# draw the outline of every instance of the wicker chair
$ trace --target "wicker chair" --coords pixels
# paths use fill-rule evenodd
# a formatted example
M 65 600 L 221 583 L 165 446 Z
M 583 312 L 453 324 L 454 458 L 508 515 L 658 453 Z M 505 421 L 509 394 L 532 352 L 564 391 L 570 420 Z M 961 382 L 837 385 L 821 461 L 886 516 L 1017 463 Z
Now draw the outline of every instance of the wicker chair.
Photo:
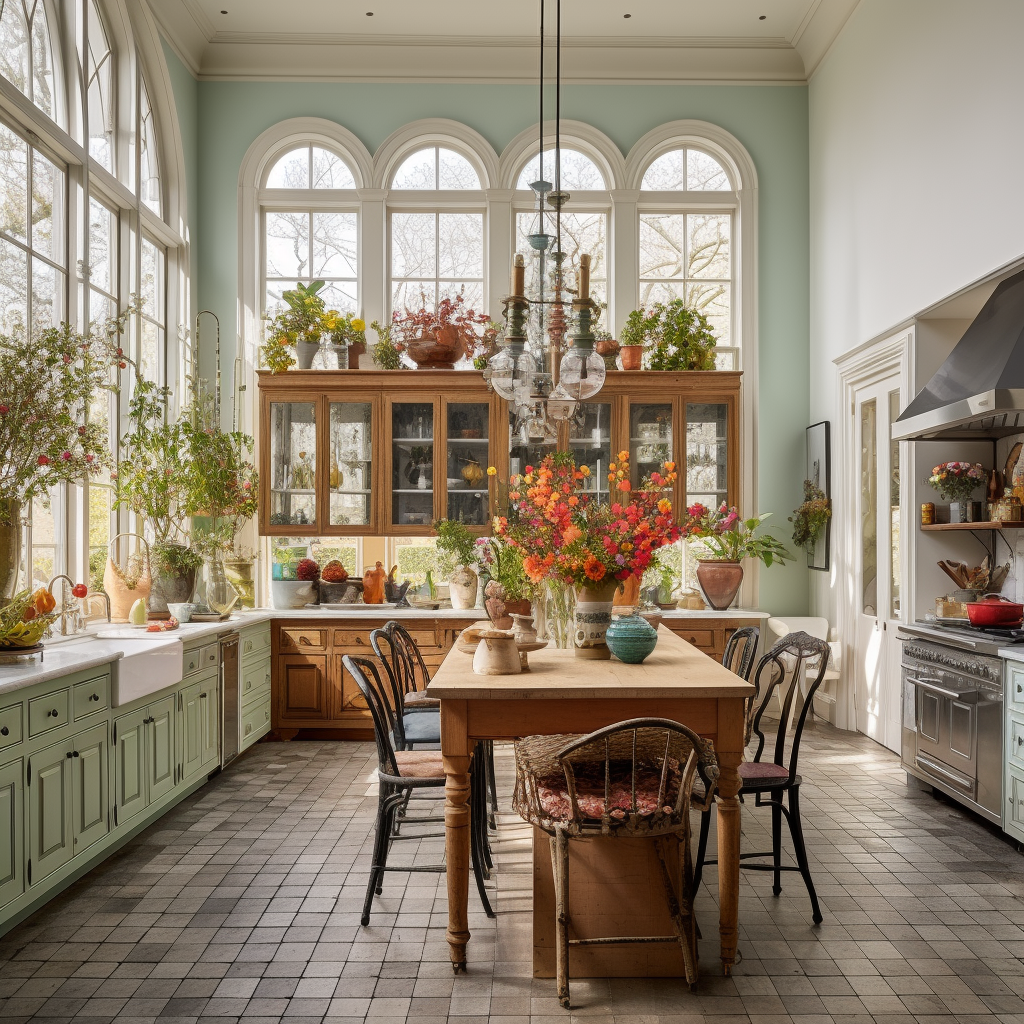
M 691 901 L 690 802 L 694 781 L 699 775 L 707 792 L 712 793 L 718 770 L 712 745 L 681 724 L 662 719 L 634 719 L 582 736 L 533 736 L 516 742 L 517 775 L 513 806 L 523 818 L 545 831 L 550 838 L 557 916 L 557 984 L 559 1001 L 569 1008 L 569 947 L 579 945 L 679 941 L 687 980 L 693 987 L 697 980 L 697 930 Z M 657 845 L 665 894 L 676 935 L 621 938 L 570 939 L 569 872 L 568 843 L 571 839 L 596 837 L 651 838 Z M 673 836 L 681 847 L 680 877 L 671 877 L 668 843 Z
M 428 795 L 442 800 L 446 780 L 441 753 L 437 751 L 396 750 L 391 739 L 394 734 L 396 717 L 376 660 L 345 655 L 342 661 L 366 700 L 373 720 L 378 756 L 378 806 L 372 862 L 361 919 L 363 926 L 368 924 L 373 896 L 382 894 L 383 876 L 386 871 L 415 872 L 427 871 L 446 872 L 445 865 L 406 865 L 395 867 L 387 865 L 388 854 L 394 841 L 443 838 L 445 832 L 399 833 L 399 818 L 404 826 L 444 822 L 443 815 L 412 817 L 403 814 L 412 794 L 433 790 L 438 792 Z M 481 902 L 488 917 L 494 917 L 486 892 L 482 870 L 485 815 L 484 811 L 482 758 L 474 756 L 471 771 L 470 825 L 472 864 Z
M 802 779 L 797 770 L 799 751 L 804 726 L 815 693 L 824 678 L 828 665 L 829 643 L 799 631 L 783 638 L 760 660 L 754 680 L 756 690 L 751 705 L 754 709 L 751 728 L 759 737 L 754 759 L 740 764 L 741 796 L 754 794 L 756 807 L 771 806 L 773 847 L 771 851 L 741 853 L 741 868 L 772 871 L 774 875 L 773 893 L 777 896 L 781 893 L 781 871 L 797 871 L 801 873 L 811 901 L 813 921 L 820 923 L 822 918 L 808 863 L 800 818 L 799 791 Z M 772 760 L 761 760 L 767 741 L 761 723 L 765 712 L 777 692 L 781 709 Z M 711 809 L 710 804 L 702 813 L 701 837 L 698 847 L 696 877 L 699 882 L 704 864 L 718 863 L 704 858 Z M 798 865 L 781 865 L 782 815 L 787 819 Z M 771 857 L 772 863 L 746 864 L 743 859 Z M 788 807 L 782 802 L 785 795 Z M 813 666 L 813 677 L 808 667 Z

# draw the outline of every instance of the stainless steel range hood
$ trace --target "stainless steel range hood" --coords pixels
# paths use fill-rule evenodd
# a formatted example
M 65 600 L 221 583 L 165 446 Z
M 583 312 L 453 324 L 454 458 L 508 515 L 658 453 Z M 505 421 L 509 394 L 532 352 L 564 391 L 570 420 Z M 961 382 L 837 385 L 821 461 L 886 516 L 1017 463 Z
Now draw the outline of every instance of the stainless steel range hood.
M 941 367 L 892 426 L 893 440 L 926 439 L 968 439 L 993 438 L 1024 432 L 1024 270 L 1000 283 Z

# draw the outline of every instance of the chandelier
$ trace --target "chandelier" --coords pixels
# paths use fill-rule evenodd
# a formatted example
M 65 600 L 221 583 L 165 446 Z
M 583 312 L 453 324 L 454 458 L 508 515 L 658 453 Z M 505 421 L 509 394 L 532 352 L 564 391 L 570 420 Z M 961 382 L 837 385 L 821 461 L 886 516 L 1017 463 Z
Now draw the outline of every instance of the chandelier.
M 503 300 L 505 322 L 504 347 L 491 358 L 485 375 L 498 395 L 510 403 L 516 415 L 516 428 L 525 444 L 533 446 L 557 443 L 558 424 L 574 415 L 579 403 L 594 398 L 605 382 L 606 370 L 603 358 L 594 351 L 593 326 L 598 314 L 598 305 L 590 296 L 591 255 L 580 254 L 578 272 L 572 282 L 562 244 L 562 209 L 570 195 L 561 189 L 560 113 L 561 65 L 561 0 L 555 0 L 556 14 L 555 58 L 554 183 L 544 180 L 544 101 L 545 1 L 540 2 L 540 126 L 537 180 L 530 185 L 537 199 L 537 230 L 528 236 L 530 258 L 534 263 L 531 288 L 526 287 L 526 255 L 514 253 L 510 295 Z

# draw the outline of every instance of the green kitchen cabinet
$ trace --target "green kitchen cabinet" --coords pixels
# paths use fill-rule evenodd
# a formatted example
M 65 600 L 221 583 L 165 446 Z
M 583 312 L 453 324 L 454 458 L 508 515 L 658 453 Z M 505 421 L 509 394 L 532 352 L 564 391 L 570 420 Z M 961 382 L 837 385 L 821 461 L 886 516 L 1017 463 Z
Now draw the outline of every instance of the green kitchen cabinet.
M 200 741 L 201 765 L 203 770 L 209 771 L 220 762 L 220 725 L 219 676 L 212 676 L 203 686 L 199 696 L 200 710 Z
M 119 827 L 145 809 L 148 803 L 146 780 L 147 772 L 146 733 L 148 728 L 149 708 L 144 708 L 117 718 L 114 723 L 115 773 L 114 822 Z
M 74 853 L 79 854 L 108 834 L 110 830 L 109 807 L 109 758 L 108 725 L 103 722 L 76 735 L 72 742 L 71 776 L 72 792 L 71 804 Z
M 24 834 L 24 759 L 19 759 L 0 766 L 0 907 L 22 894 L 24 890 L 25 841 Z
M 70 860 L 74 852 L 71 829 L 71 794 L 70 763 L 73 759 L 73 749 L 70 737 L 31 754 L 28 760 L 29 844 L 28 877 L 29 885 L 34 885 Z
M 149 802 L 156 801 L 172 791 L 176 783 L 176 771 L 177 763 L 175 741 L 175 728 L 177 699 L 174 694 L 148 706 L 149 716 L 148 751 L 148 762 Z
M 180 700 L 182 739 L 182 751 L 181 772 L 183 780 L 189 780 L 201 769 L 203 762 L 202 727 L 202 706 L 205 702 L 200 699 L 204 683 L 196 682 L 183 689 L 180 694 Z

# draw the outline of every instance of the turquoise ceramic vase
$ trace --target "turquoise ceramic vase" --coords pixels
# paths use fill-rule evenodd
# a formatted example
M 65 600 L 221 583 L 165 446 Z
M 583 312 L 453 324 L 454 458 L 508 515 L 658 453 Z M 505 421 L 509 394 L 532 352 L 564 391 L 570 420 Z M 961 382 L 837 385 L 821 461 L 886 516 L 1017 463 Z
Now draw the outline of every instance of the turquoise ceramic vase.
M 621 661 L 630 664 L 638 664 L 644 661 L 656 647 L 658 639 L 657 632 L 647 620 L 637 615 L 614 618 L 606 633 L 606 643 L 612 654 Z

